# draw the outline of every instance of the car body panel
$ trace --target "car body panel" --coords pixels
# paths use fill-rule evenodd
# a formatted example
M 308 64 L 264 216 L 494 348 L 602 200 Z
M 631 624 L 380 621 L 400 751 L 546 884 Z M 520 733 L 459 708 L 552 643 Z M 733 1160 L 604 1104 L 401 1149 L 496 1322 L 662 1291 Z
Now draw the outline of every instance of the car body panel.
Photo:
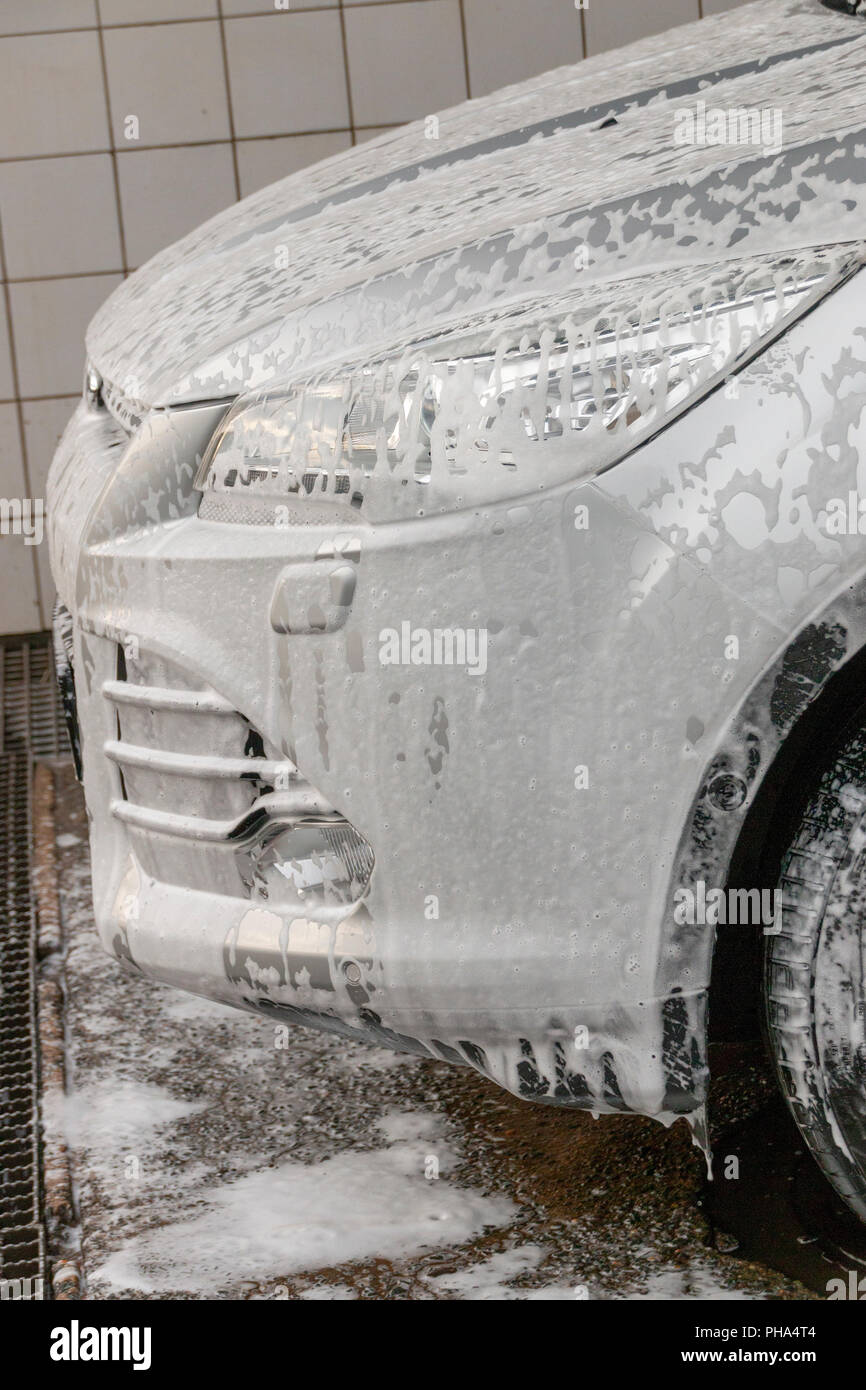
M 78 407 L 52 466 L 48 510 L 55 581 L 74 619 L 75 669 L 99 931 L 108 950 L 150 976 L 227 1002 L 472 1065 L 519 1095 L 553 1103 L 700 1120 L 707 1089 L 706 1009 L 715 931 L 674 922 L 674 891 L 701 876 L 721 887 L 744 819 L 795 715 L 863 645 L 864 560 L 858 535 L 830 536 L 826 506 L 861 485 L 866 374 L 866 273 L 854 274 L 737 374 L 624 459 L 596 475 L 546 478 L 530 470 L 509 497 L 393 520 L 326 511 L 306 525 L 256 526 L 201 518 L 195 473 L 229 395 L 326 361 L 493 318 L 507 305 L 574 293 L 573 245 L 592 244 L 591 283 L 719 261 L 829 241 L 863 245 L 863 137 L 852 85 L 864 51 L 863 29 L 812 4 L 783 0 L 745 12 L 754 57 L 838 41 L 831 58 L 799 57 L 722 82 L 719 99 L 768 99 L 779 87 L 805 94 L 778 157 L 694 149 L 675 169 L 662 145 L 676 99 L 655 98 L 641 107 L 641 133 L 573 126 L 497 156 L 495 150 L 342 200 L 298 222 L 286 280 L 274 268 L 274 210 L 354 176 L 378 179 L 382 150 L 402 169 L 417 131 L 259 195 L 157 258 L 111 298 L 89 335 L 94 365 L 144 413 L 138 428 L 123 432 L 104 408 Z M 251 804 L 227 773 L 250 748 L 252 730 L 261 767 L 291 766 L 325 810 L 351 826 L 376 859 L 365 889 L 343 910 L 311 910 L 303 893 L 266 901 L 249 888 L 257 851 L 238 836 L 216 846 L 201 837 L 243 822 Z M 455 114 L 454 151 L 493 124 L 534 120 L 641 89 L 679 67 L 705 73 L 745 44 L 733 17 L 685 33 L 678 57 L 657 39 Z M 486 632 L 485 666 L 382 664 L 382 634 L 402 627 Z M 792 657 L 814 633 L 824 658 L 786 704 Z M 122 709 L 130 699 L 151 746 L 131 760 Z M 740 779 L 742 801 L 720 808 L 709 793 L 717 776 Z M 565 175 L 580 155 L 594 200 L 577 205 Z M 151 819 L 129 820 L 137 784 Z M 468 202 L 447 203 L 456 178 Z

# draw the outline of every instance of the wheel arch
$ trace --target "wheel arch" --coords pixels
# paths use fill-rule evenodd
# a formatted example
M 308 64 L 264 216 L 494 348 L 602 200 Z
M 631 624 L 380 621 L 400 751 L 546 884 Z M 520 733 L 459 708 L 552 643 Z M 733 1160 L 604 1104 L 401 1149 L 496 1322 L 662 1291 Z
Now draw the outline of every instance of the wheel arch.
M 659 991 L 667 996 L 693 991 L 699 985 L 708 989 L 710 1006 L 707 1040 L 759 1036 L 762 929 L 737 926 L 697 929 L 675 925 L 674 891 L 702 880 L 713 887 L 772 889 L 777 886 L 783 855 L 823 768 L 850 723 L 866 710 L 866 580 L 865 576 L 794 634 L 776 661 L 760 676 L 732 718 L 706 765 L 677 853 L 670 881 L 670 905 L 659 968 Z M 720 778 L 734 778 L 747 792 L 742 807 L 730 809 L 713 803 Z

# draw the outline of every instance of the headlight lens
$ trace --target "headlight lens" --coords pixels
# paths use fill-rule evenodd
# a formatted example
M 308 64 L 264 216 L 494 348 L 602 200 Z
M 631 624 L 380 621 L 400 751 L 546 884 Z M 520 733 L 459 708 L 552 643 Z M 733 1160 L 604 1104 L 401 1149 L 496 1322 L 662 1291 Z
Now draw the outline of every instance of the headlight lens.
M 207 496 L 303 507 L 315 502 L 358 509 L 371 520 L 477 505 L 594 474 L 609 466 L 742 366 L 767 343 L 862 264 L 862 251 L 847 246 L 733 263 L 716 271 L 669 272 L 590 289 L 578 300 L 553 312 L 539 308 L 503 319 L 492 328 L 406 349 L 386 360 L 238 400 L 220 425 L 201 464 L 196 484 Z

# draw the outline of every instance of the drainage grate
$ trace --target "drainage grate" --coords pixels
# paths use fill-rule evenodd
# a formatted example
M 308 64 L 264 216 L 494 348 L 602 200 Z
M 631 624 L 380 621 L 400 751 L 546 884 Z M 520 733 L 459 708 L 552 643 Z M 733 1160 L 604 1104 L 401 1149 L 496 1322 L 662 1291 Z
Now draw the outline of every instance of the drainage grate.
M 54 673 L 53 650 L 49 634 L 0 640 L 0 1295 L 9 1296 L 9 1281 L 16 1281 L 19 1294 L 22 1288 L 42 1287 L 45 1271 L 45 1242 L 41 1211 L 35 980 L 36 922 L 30 882 L 30 791 L 34 758 L 66 756 L 69 750 Z
M 40 1216 L 39 1141 L 37 1106 L 37 1055 L 34 994 L 35 926 L 29 871 L 29 797 L 31 766 L 27 752 L 5 752 L 0 759 L 0 980 L 0 1278 L 4 1280 L 41 1280 L 44 1275 L 44 1239 Z
M 69 744 L 55 677 L 53 650 L 50 634 L 37 634 L 23 639 L 7 639 L 0 644 L 0 702 L 2 706 L 2 725 L 0 729 L 0 752 L 11 750 L 28 750 L 33 757 L 69 756 Z

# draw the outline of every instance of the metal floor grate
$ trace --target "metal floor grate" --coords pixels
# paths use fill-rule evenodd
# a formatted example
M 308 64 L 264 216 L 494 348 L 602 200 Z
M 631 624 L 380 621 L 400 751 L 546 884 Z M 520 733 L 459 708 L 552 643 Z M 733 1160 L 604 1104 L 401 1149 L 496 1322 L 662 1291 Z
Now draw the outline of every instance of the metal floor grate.
M 0 753 L 26 749 L 34 757 L 69 756 L 69 745 L 55 676 L 53 650 L 49 634 L 38 634 L 21 639 L 6 639 L 0 646 L 0 701 L 2 705 L 2 724 L 0 728 Z
M 53 650 L 49 634 L 0 639 L 0 1293 L 8 1297 L 9 1281 L 20 1281 L 19 1286 L 44 1280 L 46 1255 L 41 1199 L 38 1105 L 39 1061 L 36 1027 L 35 969 L 36 926 L 30 874 L 31 818 L 30 792 L 34 758 L 67 756 L 69 749 L 54 671 Z
M 40 1208 L 38 1100 L 38 1064 L 34 988 L 35 958 L 35 923 L 30 881 L 30 797 L 31 763 L 27 752 L 5 752 L 0 759 L 0 978 L 0 1278 L 4 1280 L 41 1280 L 44 1275 L 44 1239 Z

